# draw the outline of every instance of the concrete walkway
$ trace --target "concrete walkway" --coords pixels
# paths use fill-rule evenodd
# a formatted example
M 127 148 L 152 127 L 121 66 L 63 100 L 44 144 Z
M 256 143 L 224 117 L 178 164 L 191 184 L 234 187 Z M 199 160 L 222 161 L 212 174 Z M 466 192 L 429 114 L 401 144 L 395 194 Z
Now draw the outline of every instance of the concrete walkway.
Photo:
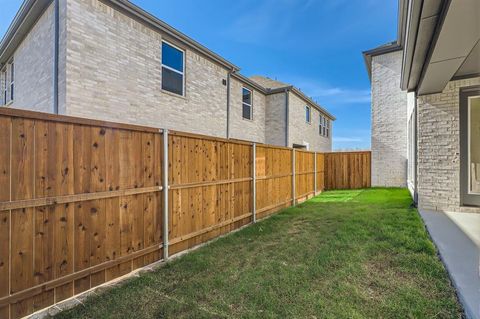
M 419 211 L 432 238 L 438 249 L 441 257 L 457 290 L 459 298 L 465 310 L 467 318 L 480 319 L 480 243 L 479 239 L 480 231 L 480 215 L 455 213 L 446 213 L 426 211 Z

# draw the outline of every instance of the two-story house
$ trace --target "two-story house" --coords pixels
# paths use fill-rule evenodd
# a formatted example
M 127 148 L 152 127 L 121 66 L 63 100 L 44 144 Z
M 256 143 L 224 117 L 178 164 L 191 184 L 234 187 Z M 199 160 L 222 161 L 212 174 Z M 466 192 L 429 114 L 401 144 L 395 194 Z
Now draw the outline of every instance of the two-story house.
M 1 105 L 51 113 L 152 126 L 214 136 L 231 138 L 284 146 L 308 148 L 317 151 L 330 151 L 332 143 L 332 124 L 335 119 L 330 113 L 293 86 L 261 77 L 248 78 L 240 74 L 238 67 L 167 24 L 126 0 L 25 0 L 0 44 Z

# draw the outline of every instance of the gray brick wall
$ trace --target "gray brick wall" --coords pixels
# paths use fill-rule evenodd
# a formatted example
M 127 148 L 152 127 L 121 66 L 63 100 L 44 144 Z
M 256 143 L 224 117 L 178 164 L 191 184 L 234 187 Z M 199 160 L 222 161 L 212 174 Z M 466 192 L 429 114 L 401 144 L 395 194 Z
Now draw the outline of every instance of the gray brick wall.
M 459 119 L 459 94 L 460 88 L 476 85 L 480 85 L 480 77 L 449 82 L 442 93 L 417 97 L 418 117 L 418 185 L 419 207 L 423 209 L 443 211 L 480 212 L 480 208 L 461 207 L 460 196 L 460 152 Z
M 372 108 L 371 112 L 372 128 L 371 144 L 372 152 L 372 186 L 403 187 L 407 187 L 407 97 L 406 92 L 400 90 L 400 80 L 402 57 L 402 50 L 390 53 L 372 57 Z
M 14 100 L 10 107 L 20 108 L 44 112 L 53 112 L 53 72 L 54 50 L 54 9 L 52 4 L 45 11 L 15 51 L 13 56 L 14 60 L 15 68 Z
M 327 152 L 332 150 L 332 139 L 333 121 L 331 121 L 330 128 L 330 133 L 328 138 L 324 137 L 319 134 L 319 118 L 320 112 L 310 104 L 295 93 L 290 92 L 289 97 L 289 148 L 294 144 L 302 145 L 309 142 L 310 150 L 322 152 L 327 151 Z M 306 122 L 305 106 L 309 105 L 311 109 L 311 123 Z
M 265 125 L 265 143 L 273 145 L 286 146 L 286 140 L 285 136 L 286 128 L 286 100 L 285 93 L 270 94 L 266 98 Z
M 227 70 L 186 47 L 186 97 L 180 97 L 161 91 L 161 43 L 163 35 L 97 0 L 73 0 L 67 2 L 67 92 L 66 96 L 67 106 L 67 114 L 77 116 L 154 126 L 221 137 L 226 137 L 226 103 L 227 87 L 221 83 L 227 76 Z M 173 43 L 181 47 L 181 43 Z
M 237 79 L 232 77 L 231 79 L 230 98 L 230 137 L 233 138 L 252 141 L 259 143 L 265 143 L 265 118 L 266 96 L 260 91 L 256 90 Z M 253 102 L 252 106 L 253 110 L 253 115 L 252 120 L 244 119 L 242 115 L 242 88 L 245 87 L 252 90 L 253 98 Z

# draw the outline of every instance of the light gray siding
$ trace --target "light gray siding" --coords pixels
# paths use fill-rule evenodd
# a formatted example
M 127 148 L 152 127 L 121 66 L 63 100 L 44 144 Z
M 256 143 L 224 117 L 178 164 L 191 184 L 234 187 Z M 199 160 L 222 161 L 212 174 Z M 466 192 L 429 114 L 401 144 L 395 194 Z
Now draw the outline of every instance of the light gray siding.
M 281 93 L 273 94 L 266 96 L 265 133 L 265 143 L 273 145 L 286 146 L 286 93 Z
M 230 138 L 252 141 L 259 143 L 265 143 L 265 119 L 266 95 L 237 79 L 232 77 L 230 83 L 231 83 L 230 100 Z M 251 90 L 253 95 L 253 99 L 252 108 L 253 116 L 251 120 L 242 118 L 242 88 L 245 87 Z
M 290 92 L 289 97 L 289 148 L 294 144 L 303 145 L 308 142 L 309 146 L 309 149 L 313 151 L 324 152 L 328 152 L 332 150 L 332 136 L 331 131 L 328 138 L 320 135 L 319 130 L 319 120 L 320 112 L 309 103 L 293 92 Z M 311 123 L 306 123 L 306 114 L 305 107 L 310 105 L 311 113 Z M 333 128 L 333 121 L 331 121 L 330 130 Z
M 44 112 L 53 112 L 53 72 L 54 50 L 54 7 L 52 3 L 45 11 L 15 51 L 13 57 L 15 70 L 14 83 L 14 99 L 10 106 L 17 108 L 21 108 Z
M 161 90 L 161 41 L 167 37 L 99 1 L 93 0 L 73 0 L 67 2 L 67 77 L 67 114 L 77 116 L 154 126 L 221 137 L 226 137 L 226 105 L 227 87 L 221 82 L 227 78 L 227 70 L 203 56 L 179 43 L 170 41 L 186 50 L 185 97 L 180 97 Z
M 402 51 L 397 51 L 372 57 L 372 108 L 371 112 L 372 120 L 372 134 L 371 138 L 372 156 L 372 186 L 403 187 L 407 187 L 407 96 L 406 92 L 400 89 L 400 83 L 402 56 Z

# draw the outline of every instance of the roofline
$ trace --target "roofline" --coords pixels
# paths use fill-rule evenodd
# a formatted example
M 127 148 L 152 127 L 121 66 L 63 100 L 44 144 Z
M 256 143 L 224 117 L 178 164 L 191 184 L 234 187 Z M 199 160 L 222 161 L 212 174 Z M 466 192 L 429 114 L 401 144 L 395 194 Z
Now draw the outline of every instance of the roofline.
M 150 26 L 163 32 L 181 42 L 196 50 L 225 67 L 232 70 L 237 71 L 241 69 L 239 67 L 220 56 L 186 35 L 127 0 L 101 0 L 101 1 L 110 3 L 149 25 Z M 17 34 L 22 27 L 31 30 L 29 26 L 23 25 L 27 18 L 31 21 L 36 21 L 41 15 L 43 11 L 53 0 L 24 0 L 19 10 L 0 43 L 0 64 L 3 59 L 9 58 L 4 56 L 6 52 L 9 53 L 23 38 L 22 34 Z
M 268 90 L 264 87 L 258 83 L 251 79 L 243 75 L 238 72 L 234 72 L 233 71 L 232 76 L 239 80 L 256 89 L 266 95 L 268 94 Z
M 361 52 L 364 58 L 365 65 L 367 69 L 368 75 L 371 82 L 371 71 L 372 57 L 381 55 L 398 51 L 403 50 L 403 46 L 396 41 L 394 41 L 390 43 L 385 45 L 380 46 L 376 48 Z
M 328 116 L 332 120 L 337 120 L 332 114 L 327 111 L 321 106 L 298 89 L 291 85 L 272 89 L 266 88 L 261 85 L 253 80 L 237 72 L 233 72 L 232 76 L 255 88 L 261 92 L 266 95 L 272 95 L 274 94 L 283 93 L 287 91 L 291 91 L 297 94 L 301 98 L 305 100 L 309 103 L 313 105 L 316 109 Z
M 165 33 L 197 50 L 213 60 L 232 70 L 236 71 L 240 70 L 240 68 L 207 48 L 201 44 L 175 28 L 144 10 L 131 2 L 127 0 L 103 0 L 101 1 L 109 2 L 117 6 L 150 25 L 164 32 Z
M 291 86 L 290 91 L 291 91 L 306 101 L 312 105 L 319 111 L 323 113 L 333 121 L 337 120 L 336 119 L 336 117 L 334 116 L 329 112 L 312 99 L 306 95 L 301 91 L 295 87 Z
M 268 89 L 268 95 L 276 94 L 284 92 L 292 92 L 304 100 L 308 103 L 312 105 L 319 111 L 323 113 L 332 120 L 335 121 L 336 117 L 334 116 L 324 108 L 301 91 L 297 88 L 291 85 L 287 86 L 286 86 L 273 89 Z
M 26 34 L 30 30 L 32 25 L 37 21 L 46 8 L 50 5 L 53 0 L 24 0 L 21 6 L 0 42 L 0 65 L 4 63 L 9 59 L 15 48 L 23 39 Z

